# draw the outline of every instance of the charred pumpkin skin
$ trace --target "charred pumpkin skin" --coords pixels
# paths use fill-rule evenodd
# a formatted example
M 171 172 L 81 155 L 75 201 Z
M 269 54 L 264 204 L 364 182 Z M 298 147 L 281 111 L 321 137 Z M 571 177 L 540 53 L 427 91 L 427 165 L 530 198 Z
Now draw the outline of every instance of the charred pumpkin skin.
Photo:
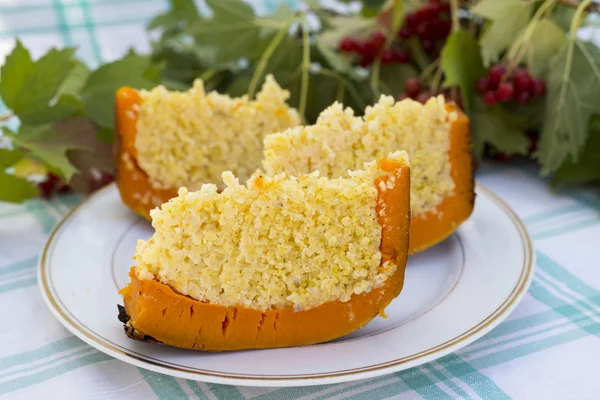
M 451 176 L 456 186 L 452 194 L 444 198 L 434 211 L 430 211 L 422 215 L 411 217 L 409 252 L 411 254 L 424 250 L 442 241 L 454 232 L 460 224 L 470 216 L 473 210 L 475 198 L 473 161 L 471 147 L 471 138 L 468 117 L 460 111 L 454 103 L 446 104 L 447 111 L 458 113 L 458 118 L 452 122 L 450 130 L 450 144 L 449 157 L 451 165 Z
M 445 198 L 435 211 L 411 218 L 409 255 L 426 249 L 442 241 L 454 232 L 458 226 L 470 216 L 474 206 L 473 162 L 468 118 L 453 104 L 446 104 L 447 110 L 457 112 L 459 117 L 451 124 L 449 157 L 451 164 L 451 176 L 455 184 L 454 192 Z M 116 93 L 117 164 L 118 168 L 117 183 L 123 203 L 148 220 L 150 210 L 176 196 L 177 188 L 162 189 L 154 187 L 148 176 L 137 164 L 137 153 L 135 148 L 136 124 L 139 112 L 140 97 L 138 91 L 125 86 Z
M 285 347 L 313 344 L 338 338 L 359 329 L 378 314 L 383 315 L 385 307 L 402 291 L 408 246 L 408 235 L 410 220 L 409 205 L 410 169 L 396 161 L 382 160 L 379 164 L 381 169 L 388 171 L 391 175 L 382 176 L 375 181 L 377 188 L 380 181 L 387 182 L 393 174 L 396 180 L 394 189 L 378 192 L 377 208 L 386 207 L 386 215 L 378 218 L 383 231 L 380 246 L 382 256 L 381 265 L 388 261 L 397 264 L 396 272 L 381 286 L 366 293 L 354 295 L 346 302 L 330 302 L 308 310 L 295 312 L 291 307 L 264 311 L 242 307 L 228 307 L 215 304 L 207 304 L 176 292 L 170 287 L 155 280 L 138 280 L 134 266 L 130 272 L 131 283 L 120 292 L 123 296 L 125 309 L 129 317 L 126 329 L 135 330 L 138 337 L 153 340 L 176 347 L 212 351 L 217 351 Z

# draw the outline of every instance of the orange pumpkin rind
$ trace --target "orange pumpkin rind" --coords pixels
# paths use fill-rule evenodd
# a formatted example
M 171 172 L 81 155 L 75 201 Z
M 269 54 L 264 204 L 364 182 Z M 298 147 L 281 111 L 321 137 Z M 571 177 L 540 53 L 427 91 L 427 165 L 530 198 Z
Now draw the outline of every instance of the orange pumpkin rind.
M 216 304 L 208 304 L 179 293 L 170 287 L 156 280 L 139 280 L 134 266 L 130 272 L 131 282 L 120 292 L 123 296 L 126 315 L 121 315 L 128 336 L 144 341 L 157 342 L 176 347 L 209 351 L 219 351 L 297 346 L 325 342 L 345 335 L 357 330 L 379 314 L 384 316 L 384 309 L 402 291 L 408 247 L 408 235 L 410 220 L 409 204 L 410 172 L 407 166 L 397 161 L 385 159 L 380 161 L 379 168 L 389 173 L 374 181 L 376 188 L 390 179 L 395 179 L 394 189 L 378 191 L 377 208 L 386 207 L 385 217 L 378 212 L 382 233 L 380 247 L 382 256 L 380 266 L 392 261 L 398 268 L 383 284 L 367 293 L 352 296 L 348 302 L 332 301 L 307 310 L 295 311 L 291 307 L 264 311 L 243 307 L 228 307 Z

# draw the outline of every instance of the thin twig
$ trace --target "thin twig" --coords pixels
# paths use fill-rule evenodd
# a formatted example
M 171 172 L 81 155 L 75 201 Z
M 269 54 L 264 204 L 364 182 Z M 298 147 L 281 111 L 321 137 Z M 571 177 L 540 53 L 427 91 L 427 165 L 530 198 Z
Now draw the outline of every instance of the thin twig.
M 302 40 L 303 51 L 302 66 L 301 89 L 300 93 L 299 106 L 299 113 L 303 120 L 307 120 L 305 114 L 307 102 L 309 82 L 310 56 L 310 43 L 308 21 L 307 23 L 306 15 L 303 15 Z
M 573 8 L 576 8 L 583 3 L 575 0 L 558 0 L 558 2 L 562 4 Z M 586 7 L 587 11 L 592 11 L 599 12 L 600 10 L 600 6 L 596 3 L 591 3 L 587 6 Z
M 261 56 L 261 57 L 252 77 L 249 87 L 248 92 L 248 98 L 251 99 L 253 98 L 259 81 L 267 65 L 269 60 L 287 33 L 290 25 L 293 21 L 293 18 L 280 28 L 278 32 Z
M 458 0 L 450 0 L 451 10 L 452 26 L 452 30 L 455 32 L 460 30 L 460 24 L 458 14 L 459 5 L 458 4 Z

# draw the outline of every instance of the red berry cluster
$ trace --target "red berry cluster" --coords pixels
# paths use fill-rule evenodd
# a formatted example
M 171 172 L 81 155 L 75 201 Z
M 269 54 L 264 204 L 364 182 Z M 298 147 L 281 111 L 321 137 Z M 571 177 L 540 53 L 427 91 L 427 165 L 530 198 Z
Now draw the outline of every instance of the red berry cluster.
M 477 85 L 478 92 L 484 96 L 484 100 L 488 106 L 493 106 L 498 102 L 506 102 L 513 100 L 522 105 L 529 103 L 532 98 L 543 96 L 545 92 L 545 84 L 544 80 L 531 76 L 528 71 L 522 68 L 516 69 L 511 76 L 504 65 L 496 64 L 490 68 L 488 76 L 480 79 Z
M 397 100 L 402 100 L 408 98 L 410 98 L 424 104 L 432 97 L 437 93 L 435 93 L 429 90 L 424 90 L 423 86 L 420 80 L 415 77 L 411 77 L 406 80 L 404 84 L 404 92 L 399 96 L 398 96 Z M 454 94 L 450 91 L 445 90 L 438 94 L 442 94 L 447 102 L 455 102 L 458 106 L 462 108 L 462 103 L 459 93 Z
M 45 177 L 45 179 L 37 184 L 38 189 L 40 192 L 40 196 L 47 199 L 51 197 L 54 192 L 61 193 L 68 193 L 71 189 L 68 185 L 64 184 L 59 177 L 54 174 L 50 173 Z
M 429 0 L 427 5 L 413 12 L 408 13 L 405 18 L 404 24 L 398 34 L 399 38 L 403 39 L 407 39 L 414 35 L 419 39 L 424 50 L 429 53 L 434 53 L 439 51 L 441 44 L 447 37 L 451 31 L 452 25 L 450 17 L 450 5 L 447 1 L 437 0 Z
M 59 177 L 53 173 L 49 173 L 44 180 L 38 183 L 37 186 L 41 197 L 47 199 L 51 198 L 54 193 L 64 194 L 69 192 L 73 189 Z M 108 173 L 99 171 L 94 174 L 90 174 L 89 191 L 93 192 L 114 181 L 114 176 Z
M 386 37 L 382 32 L 376 32 L 367 40 L 362 42 L 351 38 L 343 38 L 339 46 L 340 51 L 347 53 L 354 53 L 360 56 L 359 62 L 361 66 L 365 67 L 373 63 L 378 54 L 381 52 L 381 61 L 383 64 L 398 63 L 407 63 L 410 61 L 409 54 L 407 51 L 401 48 L 384 48 Z

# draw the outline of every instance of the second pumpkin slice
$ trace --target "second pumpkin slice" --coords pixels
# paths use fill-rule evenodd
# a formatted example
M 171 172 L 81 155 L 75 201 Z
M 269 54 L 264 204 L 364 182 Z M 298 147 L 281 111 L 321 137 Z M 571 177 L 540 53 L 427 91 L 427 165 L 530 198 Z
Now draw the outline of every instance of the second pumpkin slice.
M 382 96 L 378 103 L 367 108 L 363 117 L 354 116 L 353 111 L 337 103 L 323 111 L 314 125 L 291 128 L 283 132 L 269 135 L 265 138 L 264 173 L 271 175 L 283 172 L 297 176 L 317 170 L 323 175 L 332 178 L 347 176 L 348 172 L 371 160 L 375 160 L 393 151 L 406 150 L 411 159 L 411 221 L 409 254 L 423 250 L 441 241 L 452 233 L 471 214 L 474 204 L 474 191 L 470 133 L 468 118 L 453 104 L 446 104 L 441 96 L 430 99 L 425 105 L 409 99 L 397 102 L 390 96 Z

